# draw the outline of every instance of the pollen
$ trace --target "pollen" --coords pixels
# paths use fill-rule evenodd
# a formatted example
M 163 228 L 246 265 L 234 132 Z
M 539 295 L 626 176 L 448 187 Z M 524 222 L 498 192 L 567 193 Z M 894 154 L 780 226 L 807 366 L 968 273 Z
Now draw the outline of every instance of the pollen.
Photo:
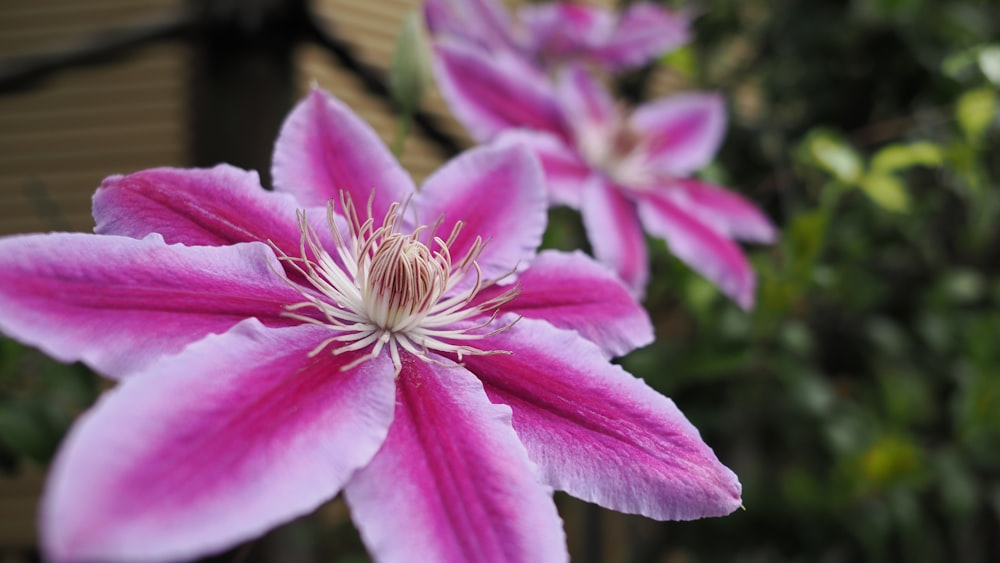
M 341 193 L 339 215 L 333 200 L 327 206 L 327 225 L 334 247 L 327 248 L 303 211 L 298 212 L 301 241 L 298 255 L 288 255 L 272 243 L 279 259 L 308 282 L 304 284 L 289 280 L 305 300 L 286 307 L 285 316 L 328 328 L 332 334 L 309 354 L 316 355 L 328 351 L 334 355 L 359 350 L 367 352 L 342 368 L 346 370 L 380 354 L 389 353 L 398 375 L 402 365 L 401 352 L 406 352 L 425 361 L 453 365 L 465 355 L 505 353 L 472 341 L 481 340 L 510 327 L 515 321 L 503 323 L 498 320 L 500 308 L 516 298 L 520 289 L 514 284 L 490 299 L 475 299 L 486 288 L 496 285 L 513 274 L 513 270 L 496 279 L 484 280 L 477 262 L 485 244 L 479 236 L 472 240 L 467 251 L 456 260 L 452 252 L 465 225 L 457 221 L 446 239 L 437 235 L 442 220 L 402 233 L 402 214 L 407 202 L 392 204 L 377 228 L 370 199 L 364 217 L 359 213 L 348 194 Z

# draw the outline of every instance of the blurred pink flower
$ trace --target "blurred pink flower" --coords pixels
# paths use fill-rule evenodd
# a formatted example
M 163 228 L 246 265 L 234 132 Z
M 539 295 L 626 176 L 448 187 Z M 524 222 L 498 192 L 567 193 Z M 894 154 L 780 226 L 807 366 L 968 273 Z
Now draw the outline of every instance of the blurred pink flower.
M 516 53 L 545 68 L 568 62 L 585 63 L 608 72 L 618 72 L 644 65 L 652 60 L 685 44 L 689 39 L 690 18 L 649 2 L 635 2 L 621 13 L 604 8 L 575 2 L 550 2 L 521 6 L 513 19 L 499 0 L 427 0 L 424 4 L 425 19 L 432 34 L 472 42 L 493 52 L 504 51 Z
M 222 550 L 314 509 L 343 490 L 362 537 L 376 561 L 497 561 L 560 561 L 568 558 L 551 488 L 615 509 L 667 520 L 727 514 L 740 505 L 740 485 L 674 404 L 608 360 L 652 340 L 650 320 L 615 277 L 580 253 L 536 252 L 545 224 L 546 201 L 539 164 L 524 148 L 492 146 L 467 152 L 431 176 L 419 192 L 373 131 L 330 95 L 316 89 L 289 116 L 276 143 L 273 171 L 277 192 L 261 190 L 256 174 L 223 165 L 208 169 L 156 169 L 108 178 L 93 197 L 97 235 L 61 233 L 0 238 L 0 330 L 63 361 L 81 360 L 120 383 L 72 428 L 52 468 L 42 507 L 41 532 L 46 555 L 53 560 L 178 560 Z
M 469 43 L 454 41 L 436 42 L 435 72 L 440 89 L 456 116 L 479 141 L 497 138 L 503 144 L 527 147 L 540 157 L 545 171 L 551 205 L 566 205 L 580 210 L 595 257 L 614 269 L 636 295 L 642 295 L 650 274 L 643 230 L 666 241 L 672 253 L 711 281 L 746 310 L 754 306 L 755 275 L 735 239 L 763 243 L 772 242 L 777 235 L 771 223 L 755 206 L 736 193 L 692 178 L 693 173 L 710 162 L 724 135 L 726 119 L 722 98 L 715 94 L 687 93 L 652 101 L 630 111 L 617 106 L 606 89 L 579 66 L 565 66 L 552 85 L 543 74 L 515 57 L 488 53 Z

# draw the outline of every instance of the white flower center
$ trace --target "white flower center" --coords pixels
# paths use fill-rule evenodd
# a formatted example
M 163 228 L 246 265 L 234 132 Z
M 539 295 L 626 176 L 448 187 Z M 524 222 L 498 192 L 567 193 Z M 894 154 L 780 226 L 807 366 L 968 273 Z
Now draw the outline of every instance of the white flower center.
M 641 135 L 630 128 L 622 116 L 610 123 L 598 125 L 592 124 L 581 126 L 576 132 L 576 141 L 579 152 L 592 168 L 603 171 L 611 180 L 623 187 L 638 190 L 647 189 L 655 178 L 647 163 L 648 159 Z
M 468 346 L 469 341 L 482 339 L 505 329 L 513 323 L 491 328 L 498 314 L 498 308 L 514 299 L 520 293 L 517 284 L 490 299 L 473 304 L 478 293 L 509 276 L 513 271 L 496 279 L 484 280 L 476 260 L 485 246 L 478 236 L 463 257 L 454 262 L 451 251 L 463 227 L 463 222 L 457 222 L 446 240 L 436 236 L 440 221 L 432 225 L 419 227 L 409 234 L 399 233 L 401 206 L 393 203 L 379 227 L 375 228 L 369 203 L 367 217 L 363 222 L 347 193 L 341 195 L 341 207 L 346 223 L 346 235 L 340 230 L 333 200 L 327 205 L 327 223 L 334 242 L 333 255 L 324 247 L 318 234 L 309 223 L 304 212 L 297 214 L 302 237 L 299 256 L 289 256 L 272 244 L 281 260 L 308 280 L 309 287 L 289 282 L 306 300 L 286 307 L 286 316 L 328 328 L 334 333 L 311 352 L 312 357 L 330 346 L 333 354 L 370 348 L 366 354 L 342 368 L 349 369 L 388 350 L 398 375 L 401 368 L 400 348 L 428 362 L 441 363 L 430 351 L 454 353 L 460 362 L 463 355 L 505 353 Z

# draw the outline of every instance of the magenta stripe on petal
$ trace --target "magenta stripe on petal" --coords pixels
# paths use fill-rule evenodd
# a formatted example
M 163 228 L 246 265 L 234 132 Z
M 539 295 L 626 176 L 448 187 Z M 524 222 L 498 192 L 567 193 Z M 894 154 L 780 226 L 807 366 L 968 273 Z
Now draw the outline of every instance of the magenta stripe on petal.
M 514 428 L 549 484 L 572 495 L 618 511 L 640 514 L 657 519 L 684 520 L 729 514 L 741 505 L 741 487 L 734 473 L 724 466 L 673 402 L 607 360 L 595 346 L 571 332 L 559 330 L 535 320 L 524 319 L 510 329 L 488 339 L 489 347 L 508 350 L 511 354 L 465 357 L 466 367 L 481 379 L 491 401 L 512 407 Z
M 356 469 L 368 463 L 384 439 L 393 416 L 393 368 L 384 356 L 343 372 L 338 367 L 352 360 L 352 355 L 307 357 L 309 350 L 330 333 L 315 325 L 270 330 L 251 320 L 229 333 L 209 338 L 153 366 L 109 392 L 72 430 L 50 475 L 42 510 L 42 536 L 47 555 L 56 561 L 179 560 L 219 551 L 251 538 L 294 517 L 308 513 L 337 493 Z
M 505 130 L 515 128 L 526 128 L 545 131 L 562 136 L 566 135 L 560 111 L 548 79 L 538 70 L 506 51 L 491 53 L 471 44 L 440 40 L 435 43 L 435 59 L 433 67 L 439 88 L 455 116 L 477 140 L 486 141 Z
M 676 95 L 645 104 L 637 108 L 630 118 L 630 126 L 643 137 L 650 165 L 661 173 L 680 176 L 687 175 L 703 167 L 712 160 L 724 136 L 726 125 L 726 115 L 723 99 L 717 94 L 690 93 Z
M 561 105 L 572 125 L 579 133 L 594 130 L 604 131 L 612 129 L 617 125 L 618 113 L 614 100 L 604 86 L 599 82 L 581 66 L 573 65 L 563 69 L 557 82 L 557 91 Z
M 347 191 L 361 210 L 370 198 L 374 195 L 373 215 L 380 221 L 391 203 L 400 201 L 413 192 L 414 186 L 410 178 L 371 127 L 340 101 L 321 89 L 315 87 L 307 97 L 295 107 L 284 122 L 275 145 L 272 173 L 276 189 L 293 194 L 305 205 L 325 205 L 331 198 L 339 201 L 340 191 Z
M 458 37 L 462 40 L 473 42 L 485 48 L 518 50 L 509 13 L 499 0 L 425 0 L 424 5 L 424 13 L 427 26 L 432 34 Z
M 653 330 L 647 313 L 632 297 L 629 291 L 614 274 L 580 252 L 568 253 L 544 250 L 519 277 L 520 295 L 502 310 L 531 318 L 544 320 L 557 327 L 574 330 L 595 343 L 611 356 L 620 356 L 653 341 Z M 506 288 L 492 287 L 478 295 L 476 300 L 485 300 L 495 296 Z
M 671 252 L 717 286 L 743 308 L 748 310 L 753 307 L 756 282 L 754 273 L 740 247 L 665 197 L 648 195 L 639 201 L 639 215 L 648 232 L 665 239 Z
M 581 210 L 582 219 L 595 256 L 603 263 L 611 267 L 637 297 L 643 295 L 649 274 L 649 268 L 645 238 L 637 214 L 635 204 L 623 195 L 620 189 L 603 177 L 594 175 L 589 179 L 585 189 Z
M 773 243 L 777 236 L 775 228 L 768 218 L 752 203 L 736 192 L 695 180 L 673 180 L 665 193 L 672 201 L 727 237 L 742 240 L 761 243 Z
M 536 158 L 524 147 L 500 147 L 491 145 L 470 150 L 450 161 L 428 178 L 419 193 L 414 197 L 418 224 L 432 224 L 441 219 L 436 235 L 446 240 L 457 222 L 462 221 L 463 225 L 458 238 L 450 248 L 451 257 L 456 261 L 467 253 L 476 236 L 488 242 L 478 261 L 484 277 L 488 279 L 504 275 L 520 264 L 530 262 L 541 242 L 547 219 L 547 204 L 543 173 Z
M 156 234 L 141 240 L 121 237 L 80 234 L 21 235 L 0 240 L 0 325 L 4 333 L 41 349 L 61 361 L 82 360 L 107 376 L 120 377 L 153 361 L 159 355 L 173 353 L 208 334 L 224 332 L 247 317 L 257 317 L 269 326 L 285 326 L 292 321 L 282 316 L 284 306 L 304 299 L 274 272 L 280 268 L 271 250 L 258 242 L 230 247 L 205 247 L 167 246 Z
M 254 241 L 266 242 L 270 240 L 287 252 L 298 250 L 300 234 L 295 222 L 296 209 L 303 206 L 286 194 L 276 194 L 262 189 L 257 174 L 226 165 L 220 165 L 210 169 L 187 169 L 165 168 L 151 169 L 127 175 L 107 177 L 94 196 L 93 209 L 97 233 L 141 238 L 153 233 L 161 234 L 168 243 L 217 246 Z
M 449 563 L 481 562 L 486 563 L 554 562 L 567 560 L 563 531 L 551 497 L 551 490 L 539 483 L 534 468 L 511 426 L 509 408 L 489 403 L 480 383 L 463 368 L 438 366 L 407 357 L 397 383 L 396 414 L 387 440 L 373 460 L 353 477 L 344 491 L 354 519 L 373 558 L 383 563 L 405 563 L 416 560 Z

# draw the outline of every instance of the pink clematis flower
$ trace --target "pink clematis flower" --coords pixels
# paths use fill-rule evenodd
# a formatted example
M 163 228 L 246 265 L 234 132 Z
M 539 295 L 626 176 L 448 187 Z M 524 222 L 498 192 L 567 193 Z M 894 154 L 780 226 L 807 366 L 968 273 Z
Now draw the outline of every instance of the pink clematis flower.
M 584 63 L 608 72 L 618 72 L 641 66 L 689 41 L 690 18 L 649 2 L 633 3 L 621 13 L 604 8 L 575 2 L 554 2 L 521 6 L 514 19 L 497 0 L 427 0 L 424 5 L 425 20 L 432 34 L 472 42 L 490 51 L 514 53 L 544 68 L 557 66 L 567 62 Z
M 756 207 L 735 193 L 690 177 L 712 159 L 722 139 L 726 122 L 723 102 L 717 94 L 687 93 L 649 102 L 630 111 L 617 106 L 604 87 L 578 66 L 565 67 L 552 86 L 540 72 L 512 57 L 493 55 L 465 42 L 443 41 L 436 43 L 435 73 L 440 87 L 454 114 L 479 141 L 499 137 L 499 143 L 527 146 L 541 158 L 546 174 L 551 203 L 580 209 L 594 255 L 615 270 L 636 295 L 642 295 L 648 280 L 648 260 L 643 230 L 665 240 L 671 251 L 747 310 L 754 305 L 755 275 L 739 246 L 733 240 L 771 243 L 777 234 L 771 223 Z
M 614 276 L 580 253 L 536 252 L 546 222 L 541 167 L 524 148 L 491 146 L 470 151 L 438 170 L 419 192 L 372 130 L 330 95 L 316 89 L 290 114 L 277 141 L 273 171 L 277 192 L 261 190 L 256 174 L 222 165 L 209 169 L 155 169 L 107 179 L 93 198 L 97 234 L 22 235 L 0 239 L 0 330 L 63 361 L 81 360 L 120 383 L 79 420 L 66 439 L 50 473 L 42 508 L 41 531 L 46 556 L 56 561 L 178 560 L 223 550 L 318 507 L 342 490 L 365 543 L 377 561 L 524 561 L 563 561 L 567 556 L 561 524 L 551 497 L 553 487 L 607 507 L 660 519 L 687 519 L 727 514 L 740 505 L 740 485 L 673 403 L 608 360 L 652 340 L 650 320 Z

